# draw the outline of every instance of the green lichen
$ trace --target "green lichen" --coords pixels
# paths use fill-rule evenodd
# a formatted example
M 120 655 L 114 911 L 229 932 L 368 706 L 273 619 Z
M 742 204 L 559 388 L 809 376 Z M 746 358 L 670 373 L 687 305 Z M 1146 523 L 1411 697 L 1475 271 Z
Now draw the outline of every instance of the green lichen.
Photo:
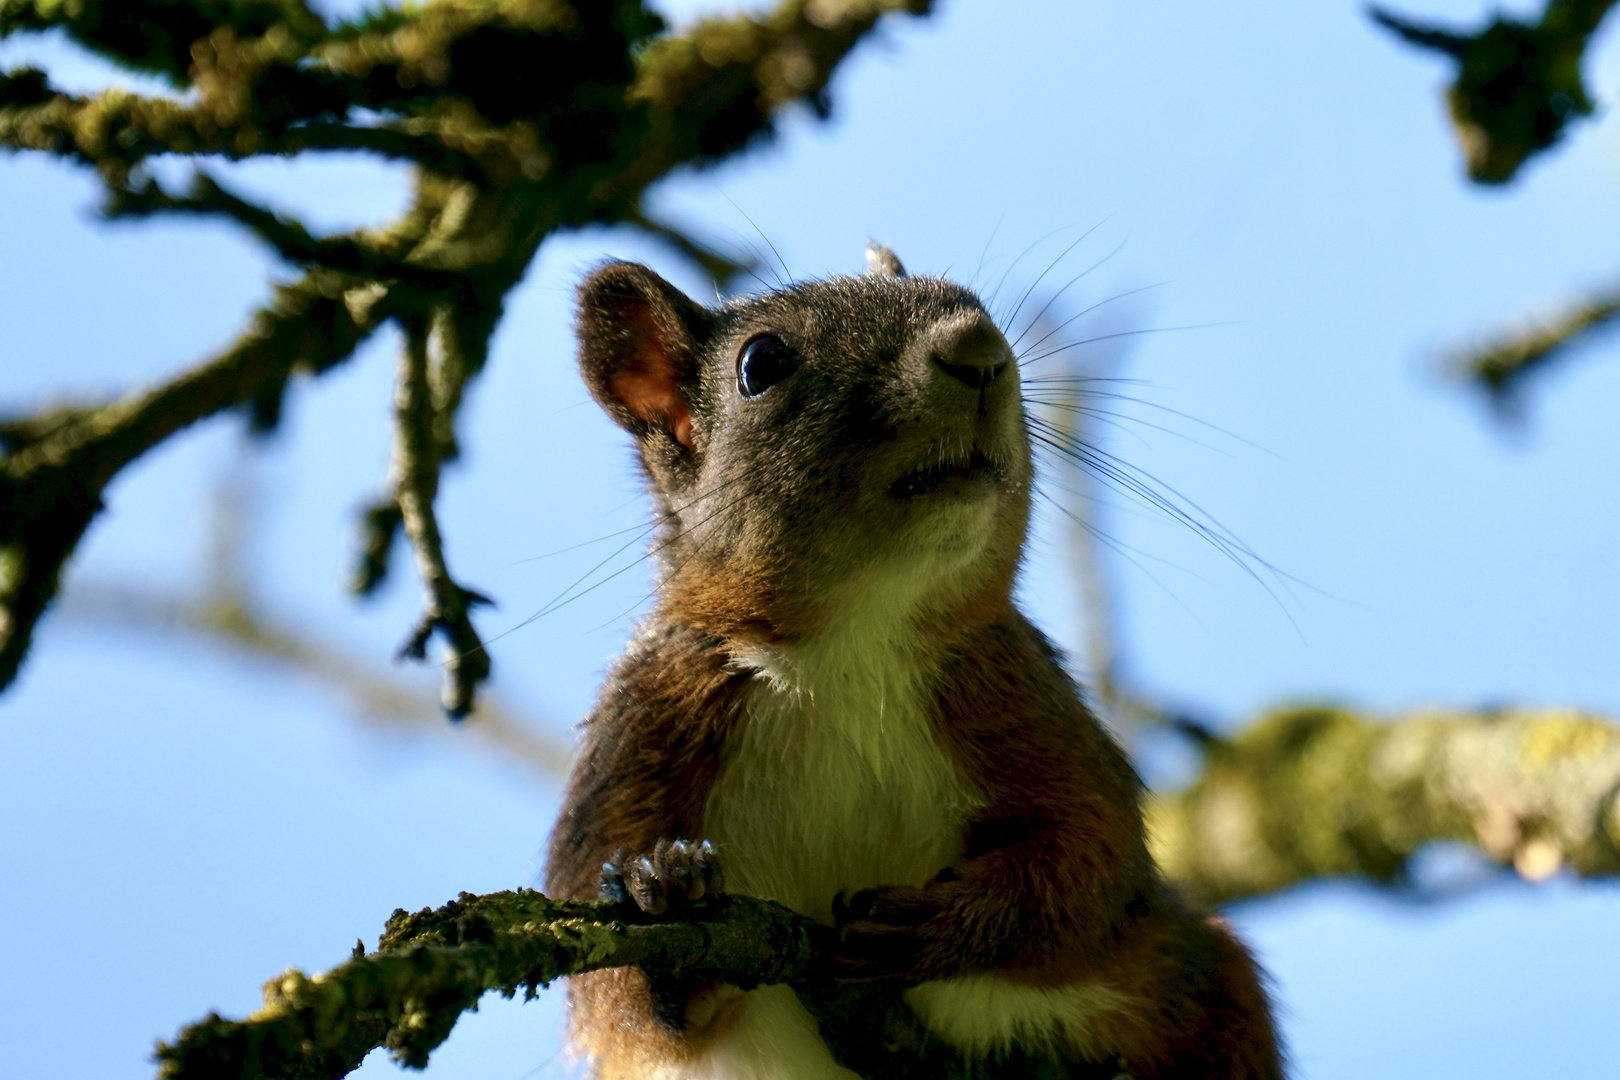
M 1214 904 L 1277 891 L 1319 877 L 1353 877 L 1396 886 L 1406 880 L 1413 855 L 1437 840 L 1465 843 L 1533 878 L 1565 866 L 1584 875 L 1620 874 L 1620 848 L 1610 825 L 1620 784 L 1620 730 L 1599 718 L 1567 712 L 1421 713 L 1390 722 L 1338 708 L 1312 707 L 1275 712 L 1211 751 L 1205 770 L 1189 788 L 1149 805 L 1149 822 L 1156 855 L 1167 874 L 1203 902 Z

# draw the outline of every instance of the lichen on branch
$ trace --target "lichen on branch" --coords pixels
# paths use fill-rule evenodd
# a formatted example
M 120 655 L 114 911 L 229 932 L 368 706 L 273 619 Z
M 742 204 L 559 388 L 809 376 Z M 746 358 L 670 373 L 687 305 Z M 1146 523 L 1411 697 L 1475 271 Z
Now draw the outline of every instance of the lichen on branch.
M 1149 820 L 1154 852 L 1166 874 L 1202 903 L 1217 904 L 1275 892 L 1314 878 L 1343 877 L 1400 885 L 1420 849 L 1439 840 L 1466 843 L 1529 879 L 1540 880 L 1564 868 L 1588 877 L 1620 874 L 1620 727 L 1572 711 L 1432 712 L 1386 722 L 1333 707 L 1281 710 L 1230 739 L 1210 745 L 1204 770 L 1188 789 L 1149 804 Z
M 350 961 L 313 978 L 293 969 L 265 983 L 265 1006 L 242 1022 L 212 1016 L 185 1029 L 173 1043 L 158 1047 L 159 1075 L 167 1080 L 336 1078 L 354 1069 L 372 1048 L 386 1046 L 402 1064 L 422 1069 L 463 1013 L 489 991 L 530 997 L 560 976 L 633 963 L 746 988 L 801 976 L 817 954 L 816 936 L 827 931 L 773 902 L 720 897 L 697 922 L 628 922 L 615 904 L 555 902 L 530 889 L 479 896 L 466 895 L 435 911 L 393 914 L 373 954 L 359 947 Z
M 837 983 L 823 963 L 837 932 L 773 902 L 743 896 L 715 895 L 681 918 L 646 916 L 618 904 L 553 901 L 533 890 L 467 895 L 438 909 L 392 915 L 374 953 L 358 944 L 350 960 L 313 978 L 293 969 L 265 983 L 263 1008 L 240 1022 L 211 1014 L 157 1049 L 161 1080 L 333 1080 L 351 1071 L 376 1047 L 387 1047 L 401 1064 L 422 1069 L 459 1020 L 487 992 L 531 998 L 557 978 L 605 968 L 636 965 L 696 985 L 719 983 L 746 989 L 772 984 L 788 984 L 813 1016 L 837 1061 L 859 1075 L 887 1080 L 974 1080 L 1051 1074 L 1054 1064 L 1011 1049 L 991 1063 L 964 1057 L 926 1030 L 903 1002 L 899 983 Z

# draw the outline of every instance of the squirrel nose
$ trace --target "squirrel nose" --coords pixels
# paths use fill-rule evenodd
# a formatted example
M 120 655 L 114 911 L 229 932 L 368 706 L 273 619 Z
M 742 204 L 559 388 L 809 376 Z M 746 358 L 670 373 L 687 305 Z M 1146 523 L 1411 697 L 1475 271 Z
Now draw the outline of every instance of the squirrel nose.
M 949 323 L 941 329 L 930 350 L 934 363 L 947 375 L 976 391 L 985 389 L 1006 371 L 1008 366 L 1007 348 L 1000 334 L 986 316 L 980 314 L 975 318 Z

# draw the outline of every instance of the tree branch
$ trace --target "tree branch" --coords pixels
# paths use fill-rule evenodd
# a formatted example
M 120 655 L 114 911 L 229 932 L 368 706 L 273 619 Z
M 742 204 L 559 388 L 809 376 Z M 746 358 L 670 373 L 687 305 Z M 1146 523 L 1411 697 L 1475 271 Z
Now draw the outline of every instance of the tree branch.
M 1620 727 L 1575 712 L 1427 713 L 1386 724 L 1339 709 L 1322 707 L 1279 711 L 1228 741 L 1211 745 L 1202 775 L 1188 789 L 1150 804 L 1149 817 L 1155 855 L 1166 873 L 1202 903 L 1213 904 L 1272 893 L 1315 877 L 1357 877 L 1393 885 L 1405 881 L 1413 854 L 1434 841 L 1458 841 L 1478 847 L 1489 859 L 1537 881 L 1564 867 L 1587 877 L 1620 874 Z
M 401 651 L 402 657 L 424 660 L 428 641 L 437 633 L 445 639 L 443 705 L 451 719 L 460 719 L 472 710 L 476 687 L 488 678 L 492 669 L 488 652 L 470 621 L 470 608 L 490 602 L 488 598 L 455 582 L 448 569 L 434 506 L 440 471 L 439 445 L 435 437 L 438 411 L 434 406 L 429 382 L 428 329 L 425 321 L 407 318 L 395 404 L 394 492 L 405 533 L 412 545 L 426 596 L 424 615 Z
M 194 176 L 191 192 L 184 196 L 171 195 L 153 180 L 111 189 L 104 211 L 109 218 L 144 217 L 160 213 L 173 213 L 224 217 L 244 226 L 290 263 L 355 274 L 382 281 L 398 281 L 423 292 L 453 291 L 466 284 L 467 274 L 416 265 L 397 258 L 356 236 L 316 238 L 299 222 L 241 199 L 201 171 Z
M 1512 415 L 1525 383 L 1531 376 L 1544 371 L 1573 347 L 1612 322 L 1620 312 L 1620 288 L 1595 292 L 1529 324 L 1517 332 L 1504 334 L 1482 346 L 1456 355 L 1447 366 L 1456 373 L 1486 391 L 1500 412 Z
M 175 1042 L 158 1046 L 159 1077 L 169 1080 L 334 1080 L 355 1068 L 371 1049 L 386 1045 L 401 1064 L 419 1069 L 485 992 L 536 997 L 539 988 L 563 976 L 614 967 L 637 966 L 697 984 L 720 983 L 745 989 L 787 983 L 815 1018 L 837 1062 L 863 1076 L 893 1080 L 983 1080 L 1051 1074 L 1052 1063 L 1012 1049 L 990 1067 L 966 1059 L 927 1031 L 904 1004 L 898 984 L 836 984 L 819 961 L 836 939 L 834 931 L 771 901 L 727 894 L 710 899 L 687 921 L 655 920 L 610 903 L 555 902 L 532 890 L 479 895 L 466 894 L 437 910 L 392 915 L 374 954 L 357 945 L 351 960 L 313 979 L 293 969 L 265 984 L 265 1006 L 242 1022 L 213 1015 L 183 1030 Z M 1078 1065 L 1063 1076 L 1108 1078 L 1118 1071 L 1111 1061 L 1086 1072 Z
M 1593 35 L 1617 0 L 1549 0 L 1540 21 L 1532 24 L 1501 15 L 1473 34 L 1419 24 L 1376 6 L 1368 8 L 1371 19 L 1416 47 L 1441 53 L 1457 64 L 1457 74 L 1447 93 L 1447 103 L 1466 158 L 1469 177 L 1480 184 L 1508 183 L 1528 159 L 1556 144 L 1571 121 L 1591 115 L 1595 106 L 1582 81 L 1580 64 Z
M 185 1029 L 174 1043 L 158 1046 L 159 1074 L 165 1080 L 260 1080 L 311 1080 L 340 1077 L 355 1068 L 371 1049 L 386 1045 L 403 1065 L 422 1069 L 463 1013 L 488 991 L 534 998 L 539 988 L 563 976 L 615 966 L 637 965 L 745 988 L 784 981 L 801 973 L 816 955 L 816 939 L 829 931 L 775 903 L 738 897 L 718 897 L 703 922 L 626 922 L 615 904 L 555 902 L 530 889 L 479 896 L 468 894 L 436 911 L 393 913 L 375 954 L 359 949 L 349 962 L 312 979 L 293 969 L 265 984 L 265 1007 L 243 1022 L 227 1021 L 215 1015 Z
M 433 506 L 440 464 L 458 453 L 454 424 L 464 386 L 480 371 L 507 292 L 522 279 L 542 241 L 557 230 L 604 222 L 630 222 L 658 233 L 717 274 L 736 267 L 640 213 L 645 188 L 684 164 L 716 161 L 773 134 L 776 113 L 798 99 L 825 113 L 825 89 L 836 66 L 888 11 L 926 12 L 928 0 L 787 0 L 766 16 L 711 20 L 680 37 L 653 38 L 663 23 L 633 0 L 590 6 L 441 0 L 330 28 L 296 0 L 106 4 L 0 0 L 0 33 L 60 27 L 89 47 L 192 88 L 185 101 L 110 90 L 85 98 L 57 92 L 37 70 L 0 76 L 0 146 L 50 153 L 94 166 L 111 189 L 113 213 L 184 212 L 224 216 L 248 227 L 291 263 L 319 266 L 280 300 L 273 332 L 259 327 L 232 353 L 135 402 L 66 416 L 47 438 L 27 435 L 56 421 L 47 416 L 12 424 L 0 489 L 0 688 L 10 682 L 69 556 L 95 514 L 107 481 L 133 458 L 192 422 L 231 406 L 247 405 L 256 427 L 273 426 L 293 366 L 322 370 L 343 359 L 384 318 L 400 318 L 411 337 L 400 385 L 393 498 L 399 510 L 370 515 L 362 587 L 379 583 L 390 540 L 402 527 L 414 546 L 430 603 L 405 652 L 424 654 L 428 637 L 442 635 L 450 651 L 445 700 L 452 715 L 466 711 L 489 666 L 466 609 L 483 598 L 458 586 L 447 571 Z M 174 196 L 135 172 L 154 153 L 236 158 L 358 148 L 408 158 L 421 166 L 413 207 L 385 232 L 324 238 L 201 177 L 191 196 Z M 425 358 L 430 328 L 441 349 L 437 366 Z M 320 303 L 291 301 L 312 288 Z M 124 432 L 129 408 L 140 421 Z
M 149 2 L 142 0 L 77 0 L 73 4 L 48 0 L 6 0 L 0 3 L 0 37 L 20 32 L 60 29 L 80 45 L 130 68 L 165 76 L 178 87 L 186 84 L 192 61 L 190 45 L 224 24 L 243 34 L 262 34 L 279 25 L 306 40 L 317 39 L 328 31 L 324 21 L 301 0 L 189 0 Z

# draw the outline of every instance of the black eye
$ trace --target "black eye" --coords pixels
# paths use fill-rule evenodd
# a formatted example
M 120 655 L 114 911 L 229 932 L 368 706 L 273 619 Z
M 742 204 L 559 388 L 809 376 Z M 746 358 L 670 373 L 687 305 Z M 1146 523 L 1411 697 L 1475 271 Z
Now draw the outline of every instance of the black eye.
M 737 361 L 737 381 L 739 390 L 744 397 L 756 397 L 791 375 L 801 365 L 801 356 L 775 335 L 765 335 L 754 339 L 744 346 Z

